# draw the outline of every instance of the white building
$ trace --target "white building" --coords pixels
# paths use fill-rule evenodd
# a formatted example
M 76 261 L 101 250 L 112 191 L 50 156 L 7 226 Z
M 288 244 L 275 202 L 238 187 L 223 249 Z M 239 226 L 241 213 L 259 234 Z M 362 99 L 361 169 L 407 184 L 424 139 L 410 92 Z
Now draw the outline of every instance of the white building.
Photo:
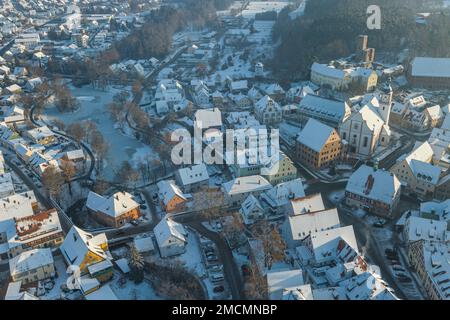
M 311 212 L 287 217 L 287 218 L 282 228 L 282 233 L 288 247 L 292 249 L 300 245 L 302 241 L 313 234 L 318 232 L 340 227 L 340 222 L 337 209 L 330 209 L 316 212 Z
M 154 230 L 155 238 L 159 248 L 161 256 L 162 258 L 183 254 L 186 250 L 188 233 L 184 226 L 174 221 L 167 216 L 166 216 L 155 226 Z
M 378 170 L 375 168 L 363 165 L 354 172 L 348 181 L 346 188 L 346 204 L 349 206 L 362 209 L 368 212 L 383 216 L 390 216 L 400 200 L 400 182 L 394 174 L 382 169 Z

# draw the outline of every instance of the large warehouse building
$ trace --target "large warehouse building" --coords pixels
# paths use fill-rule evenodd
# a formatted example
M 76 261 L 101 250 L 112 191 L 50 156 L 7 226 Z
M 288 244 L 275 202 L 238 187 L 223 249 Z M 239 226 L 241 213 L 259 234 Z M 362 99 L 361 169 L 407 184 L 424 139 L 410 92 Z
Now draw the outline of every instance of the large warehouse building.
M 416 87 L 428 88 L 433 89 L 443 89 L 450 88 L 450 58 L 439 58 L 419 57 L 414 58 L 409 67 L 408 76 L 408 80 L 411 86 Z

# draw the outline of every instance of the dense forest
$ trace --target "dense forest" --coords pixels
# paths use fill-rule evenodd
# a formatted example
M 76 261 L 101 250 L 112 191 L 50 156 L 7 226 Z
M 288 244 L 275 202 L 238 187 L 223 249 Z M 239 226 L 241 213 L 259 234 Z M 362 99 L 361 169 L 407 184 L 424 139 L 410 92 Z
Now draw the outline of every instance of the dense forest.
M 214 0 L 185 0 L 185 8 L 176 8 L 168 6 L 164 6 L 157 10 L 152 11 L 142 28 L 135 30 L 128 36 L 116 44 L 112 50 L 116 50 L 120 58 L 131 58 L 136 59 L 154 57 L 161 58 L 167 54 L 172 44 L 172 35 L 183 27 L 188 26 L 195 28 L 199 28 L 215 21 L 215 13 Z
M 426 54 L 438 56 L 450 54 L 448 46 L 450 42 L 450 19 L 448 15 L 438 14 L 432 16 L 428 21 L 428 25 L 417 25 L 415 21 L 416 14 L 429 5 L 437 2 L 437 0 L 310 0 L 307 4 L 304 17 L 291 20 L 288 15 L 291 9 L 287 8 L 279 14 L 273 33 L 274 41 L 280 41 L 280 45 L 276 51 L 275 57 L 272 62 L 272 67 L 279 76 L 288 79 L 294 79 L 307 77 L 310 66 L 314 61 L 325 61 L 340 57 L 348 56 L 354 52 L 356 45 L 356 37 L 360 34 L 369 34 L 369 45 L 380 51 L 385 51 L 397 52 L 407 47 L 414 53 Z M 381 30 L 368 30 L 367 25 L 368 16 L 366 12 L 368 5 L 379 5 L 381 9 Z

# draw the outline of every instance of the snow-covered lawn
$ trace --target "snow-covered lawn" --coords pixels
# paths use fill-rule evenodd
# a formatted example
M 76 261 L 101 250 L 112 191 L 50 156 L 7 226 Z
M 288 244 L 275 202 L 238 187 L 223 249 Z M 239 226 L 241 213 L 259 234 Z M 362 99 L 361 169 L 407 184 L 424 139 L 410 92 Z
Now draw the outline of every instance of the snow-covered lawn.
M 80 108 L 76 111 L 72 113 L 61 113 L 53 106 L 48 106 L 44 113 L 44 120 L 49 122 L 53 120 L 58 119 L 68 126 L 73 123 L 82 123 L 83 121 L 90 120 L 96 123 L 98 129 L 103 135 L 105 139 L 109 144 L 109 149 L 105 161 L 103 173 L 108 179 L 114 178 L 115 173 L 123 161 L 131 159 L 131 163 L 135 166 L 142 161 L 148 158 L 153 159 L 159 159 L 158 155 L 148 146 L 131 136 L 129 132 L 123 133 L 117 127 L 111 118 L 106 106 L 112 101 L 114 95 L 119 92 L 130 88 L 126 87 L 121 88 L 115 87 L 109 87 L 106 91 L 102 91 L 94 89 L 90 86 L 86 86 L 79 88 L 72 86 L 68 86 L 80 103 Z
M 242 17 L 246 19 L 254 19 L 256 14 L 265 12 L 270 11 L 275 11 L 280 12 L 283 8 L 289 4 L 289 1 L 251 1 L 244 11 L 242 11 Z
M 64 261 L 62 256 L 60 255 L 55 257 L 54 258 L 54 263 L 56 272 L 58 277 L 55 280 L 55 284 L 52 290 L 51 290 L 43 296 L 39 297 L 40 299 L 45 300 L 52 300 L 59 299 L 61 296 L 61 287 L 62 285 L 67 283 L 67 280 L 70 275 L 67 272 L 67 268 Z
M 145 280 L 141 284 L 136 284 L 132 281 L 127 279 L 124 285 L 119 284 L 119 278 L 123 277 L 119 271 L 115 271 L 113 280 L 108 282 L 111 288 L 118 298 L 120 300 L 162 300 L 162 297 L 157 296 L 153 288 L 149 282 Z

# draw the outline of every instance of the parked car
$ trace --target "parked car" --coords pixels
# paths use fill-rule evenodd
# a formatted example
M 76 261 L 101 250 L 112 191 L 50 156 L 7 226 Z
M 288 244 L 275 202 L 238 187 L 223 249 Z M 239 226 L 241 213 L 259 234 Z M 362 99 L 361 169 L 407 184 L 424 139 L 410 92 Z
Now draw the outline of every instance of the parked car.
M 219 273 L 215 273 L 213 274 L 212 274 L 210 278 L 213 283 L 221 282 L 225 279 L 224 278 L 223 274 Z
M 224 291 L 225 290 L 224 286 L 216 286 L 218 287 L 214 287 L 213 290 L 214 293 L 220 293 Z
M 211 266 L 211 271 L 214 272 L 222 272 L 223 270 L 223 265 L 216 265 L 212 267 Z
M 139 225 L 139 221 L 137 220 L 131 220 L 130 223 L 135 226 L 138 226 Z
M 398 271 L 404 271 L 402 272 L 406 271 L 401 265 L 393 265 L 393 270 Z
M 404 283 L 408 283 L 412 282 L 412 279 L 409 277 L 399 277 L 398 279 L 399 281 Z
M 246 277 L 250 275 L 251 275 L 251 270 L 249 266 L 245 264 L 241 266 L 241 270 L 244 277 Z

